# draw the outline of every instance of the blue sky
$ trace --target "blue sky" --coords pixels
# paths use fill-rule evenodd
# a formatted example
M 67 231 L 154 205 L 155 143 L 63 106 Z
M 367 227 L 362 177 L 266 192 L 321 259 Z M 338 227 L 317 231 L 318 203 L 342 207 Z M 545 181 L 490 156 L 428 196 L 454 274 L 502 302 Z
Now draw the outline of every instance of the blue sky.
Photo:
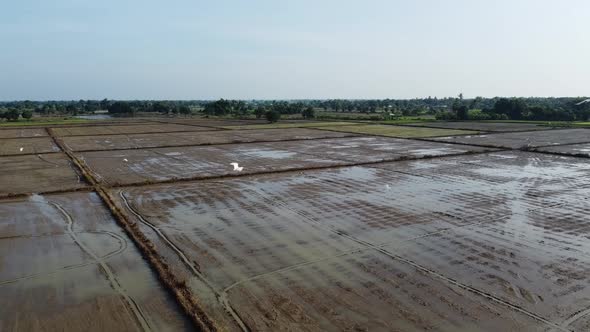
M 0 100 L 29 99 L 215 99 L 220 97 L 246 99 L 341 98 L 407 98 L 433 96 L 453 96 L 461 92 L 466 96 L 590 96 L 590 0 L 499 0 L 495 1 L 453 0 L 359 1 L 337 0 L 262 1 L 134 0 L 115 1 L 57 0 L 48 1 L 19 0 L 1 2 L 0 11 Z

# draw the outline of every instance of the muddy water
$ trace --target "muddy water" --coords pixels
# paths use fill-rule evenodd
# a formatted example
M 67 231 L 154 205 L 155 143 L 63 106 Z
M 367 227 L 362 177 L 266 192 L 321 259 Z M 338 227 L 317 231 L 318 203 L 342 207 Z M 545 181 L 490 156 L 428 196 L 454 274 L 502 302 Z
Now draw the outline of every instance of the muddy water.
M 86 152 L 79 155 L 98 176 L 109 184 L 121 185 L 177 179 L 198 178 L 238 174 L 230 164 L 236 162 L 244 168 L 239 174 L 251 174 L 293 169 L 321 167 L 407 158 L 486 151 L 485 148 L 385 138 L 362 138 L 353 137 L 347 138 L 314 140 L 313 143 L 303 140 L 290 142 L 239 144 L 133 150 Z
M 247 281 L 230 290 L 230 300 L 241 310 L 249 325 L 255 330 L 269 330 L 286 329 L 299 330 L 420 331 L 428 330 L 443 331 L 475 331 L 512 330 L 535 331 L 544 329 L 540 324 L 529 318 L 513 314 L 501 306 L 488 303 L 484 299 L 468 296 L 429 276 L 416 273 L 413 269 L 375 253 L 364 253 L 345 257 L 339 257 L 267 275 L 260 279 Z
M 282 144 L 281 147 L 290 151 L 295 151 L 309 155 L 320 156 L 353 162 L 366 162 L 388 160 L 394 160 L 402 158 L 445 155 L 484 151 L 486 148 L 424 142 L 382 137 L 352 137 L 354 138 L 336 139 L 329 139 L 316 141 L 312 144 L 308 144 L 304 142 L 290 142 Z M 272 143 L 260 146 L 273 147 Z
M 590 248 L 586 242 L 590 229 L 588 167 L 584 160 L 519 152 L 504 152 L 482 155 L 454 157 L 275 175 L 260 175 L 233 179 L 122 189 L 133 210 L 160 230 L 198 269 L 215 293 L 236 311 L 247 325 L 256 329 L 290 328 L 315 330 L 354 327 L 361 329 L 436 329 L 440 330 L 501 329 L 537 330 L 552 327 L 557 330 L 584 324 L 590 312 L 585 305 Z M 223 310 L 210 299 L 209 311 Z M 391 312 L 402 313 L 402 317 L 392 316 Z M 379 311 L 394 306 L 396 310 Z
M 113 152 L 94 152 L 82 153 L 81 155 L 89 167 L 109 184 L 129 184 L 146 181 L 159 181 L 173 179 L 191 178 L 228 175 L 236 174 L 231 163 L 237 162 L 244 168 L 241 174 L 256 173 L 297 168 L 339 165 L 345 164 L 348 162 L 317 156 L 313 156 L 280 148 L 280 146 L 273 147 L 252 145 L 247 148 L 241 145 L 230 144 L 228 145 L 174 148 L 163 148 L 144 150 L 129 150 Z
M 539 146 L 547 146 L 564 144 L 583 143 L 590 142 L 590 130 L 584 129 L 561 129 L 557 130 L 552 130 L 528 132 L 502 133 L 498 133 L 481 136 L 469 136 L 471 137 L 462 136 L 435 138 L 432 140 L 450 142 L 455 142 L 467 144 L 491 146 L 504 147 L 516 149 L 526 146 L 532 147 Z
M 536 125 L 538 124 L 514 123 L 498 123 L 476 122 L 468 122 L 463 121 L 459 122 L 432 122 L 409 124 L 407 125 L 409 126 L 441 128 L 452 129 L 477 130 L 481 131 L 502 132 L 521 131 L 544 130 L 550 130 L 551 127 Z
M 392 244 L 387 247 L 389 251 L 400 253 L 418 263 L 431 267 L 450 277 L 499 296 L 503 299 L 566 327 L 576 322 L 571 317 L 576 313 L 590 314 L 584 302 L 590 292 L 587 288 L 587 276 L 590 271 L 590 246 L 587 240 L 590 229 L 590 220 L 587 216 L 590 209 L 587 199 L 590 193 L 590 185 L 587 181 L 589 169 L 584 160 L 539 155 L 527 153 L 507 153 L 491 156 L 489 161 L 459 169 L 462 175 L 472 181 L 479 174 L 483 179 L 503 179 L 499 181 L 482 183 L 482 189 L 506 198 L 499 201 L 489 201 L 488 211 L 502 211 L 503 216 L 494 221 L 460 228 L 454 228 L 451 232 L 433 235 L 427 239 L 417 239 L 415 244 L 403 247 Z M 448 167 L 440 169 L 427 169 L 433 182 L 444 180 L 447 174 L 458 177 L 459 173 Z M 464 158 L 451 158 L 460 163 Z M 578 319 L 585 319 L 583 314 Z
M 284 151 L 278 150 L 259 148 L 252 148 L 250 149 L 246 148 L 238 150 L 238 152 L 250 157 L 264 158 L 275 159 L 286 159 L 292 157 L 297 154 L 294 152 Z
M 578 144 L 550 147 L 539 148 L 539 151 L 543 151 L 552 152 L 563 154 L 578 155 L 590 156 L 590 144 L 585 143 L 583 144 Z
M 27 331 L 76 330 L 139 330 L 148 331 L 189 330 L 191 326 L 162 287 L 132 243 L 120 229 L 94 193 L 36 196 L 28 200 L 12 200 L 0 202 L 0 249 L 2 253 L 0 269 L 0 308 L 0 330 L 22 329 Z

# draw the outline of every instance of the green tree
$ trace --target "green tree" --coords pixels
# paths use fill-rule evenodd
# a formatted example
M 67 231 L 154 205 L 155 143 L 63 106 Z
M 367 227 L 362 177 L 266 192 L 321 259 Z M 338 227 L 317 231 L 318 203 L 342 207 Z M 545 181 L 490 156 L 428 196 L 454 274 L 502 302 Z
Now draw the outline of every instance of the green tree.
M 33 112 L 32 111 L 27 109 L 28 110 L 23 111 L 21 115 L 24 119 L 30 120 L 32 118 L 33 114 Z
M 479 96 L 478 96 L 472 100 L 470 104 L 469 109 L 477 109 L 483 98 Z
M 453 104 L 452 108 L 455 113 L 458 120 L 467 120 L 468 118 L 468 110 L 467 106 L 463 105 L 462 102 L 456 101 Z
M 510 119 L 514 120 L 518 120 L 522 119 L 527 110 L 527 106 L 522 99 L 514 98 L 509 99 L 507 98 L 501 98 L 496 101 L 493 109 L 495 114 L 505 114 Z
M 111 104 L 108 108 L 108 112 L 115 115 L 132 114 L 133 110 L 131 106 L 128 102 L 116 102 Z
M 259 119 L 265 116 L 266 112 L 265 108 L 263 106 L 259 106 L 255 109 L 254 113 L 257 119 Z
M 166 114 L 170 113 L 171 109 L 169 105 L 163 102 L 157 102 L 152 105 L 152 111 L 154 112 L 158 112 L 162 114 Z
M 181 115 L 187 116 L 192 114 L 192 112 L 189 106 L 183 105 L 185 106 L 181 106 L 178 111 Z
M 68 114 L 77 115 L 78 111 L 78 109 L 75 105 L 71 104 L 69 105 L 67 105 L 65 111 Z
M 220 100 L 206 104 L 204 109 L 204 113 L 208 115 L 210 115 L 221 116 L 230 114 L 232 110 L 231 104 L 228 100 L 221 99 Z
M 277 122 L 280 118 L 281 114 L 278 112 L 274 110 L 270 110 L 266 112 L 265 116 L 268 122 L 273 123 Z
M 17 121 L 20 115 L 20 112 L 15 108 L 10 108 L 4 115 L 4 116 L 7 120 L 8 121 Z
M 110 105 L 111 104 L 109 100 L 105 98 L 105 99 L 102 100 L 99 104 L 100 109 L 104 110 L 108 110 Z
M 302 117 L 306 119 L 310 119 L 315 118 L 315 111 L 313 107 L 308 107 L 302 111 Z

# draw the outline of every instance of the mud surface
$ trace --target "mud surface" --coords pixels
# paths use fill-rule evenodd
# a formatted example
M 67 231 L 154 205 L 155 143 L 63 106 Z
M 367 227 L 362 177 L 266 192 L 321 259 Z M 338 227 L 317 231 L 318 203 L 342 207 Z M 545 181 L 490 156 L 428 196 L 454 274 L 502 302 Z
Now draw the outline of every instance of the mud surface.
M 238 129 L 250 129 L 254 130 L 256 129 L 291 128 L 303 128 L 310 127 L 308 128 L 319 127 L 335 127 L 342 126 L 359 125 L 359 123 L 352 122 L 336 121 L 322 121 L 318 122 L 308 121 L 300 121 L 282 122 L 278 123 L 269 123 L 257 125 L 239 125 L 225 126 L 222 128 L 235 130 Z
M 80 153 L 80 159 L 92 170 L 99 181 L 109 185 L 117 185 L 164 181 L 179 179 L 201 178 L 216 176 L 248 174 L 309 167 L 321 167 L 343 165 L 348 162 L 318 156 L 314 156 L 284 149 L 279 146 L 269 146 L 262 143 L 254 143 L 246 146 L 235 144 L 212 146 L 143 149 L 139 150 L 104 151 Z M 233 162 L 238 162 L 239 167 L 245 167 L 240 171 L 234 169 Z
M 190 326 L 169 297 L 131 242 L 116 224 L 97 196 L 92 193 L 49 195 L 0 202 L 0 293 L 0 331 L 62 331 L 175 331 L 190 330 Z
M 87 152 L 79 154 L 81 158 L 93 171 L 99 179 L 110 185 L 122 185 L 139 183 L 165 181 L 176 179 L 202 178 L 216 176 L 251 174 L 284 170 L 333 166 L 377 161 L 485 151 L 481 148 L 438 143 L 412 141 L 388 138 L 371 137 L 365 138 L 352 137 L 344 138 L 308 141 L 304 140 L 287 142 L 218 145 L 197 147 L 161 148 L 132 150 Z M 232 162 L 236 162 L 245 169 L 239 171 L 233 170 Z
M 588 202 L 590 184 L 587 180 L 590 170 L 585 160 L 520 152 L 495 152 L 489 154 L 387 163 L 369 167 L 350 167 L 293 174 L 259 175 L 232 179 L 120 189 L 121 204 L 150 224 L 143 229 L 157 240 L 156 228 L 196 266 L 211 289 L 253 330 L 295 329 L 312 330 L 430 330 L 450 331 L 463 330 L 570 330 L 585 322 L 590 314 L 588 281 L 587 276 L 590 271 Z M 210 310 L 221 310 L 212 304 Z M 172 252 L 169 261 L 176 261 Z
M 300 120 L 284 119 L 277 123 L 271 125 L 266 119 L 226 119 L 204 118 L 171 118 L 169 119 L 158 119 L 157 122 L 170 123 L 183 124 L 187 125 L 223 127 L 232 126 L 264 125 L 266 127 L 275 125 L 292 124 L 304 125 L 316 123 L 319 121 Z
M 12 129 L 0 128 L 0 138 L 13 138 L 34 137 L 38 137 L 47 136 L 47 132 L 43 129 L 34 129 L 26 128 Z
M 22 138 L 4 139 L 0 139 L 0 156 L 10 155 L 43 153 L 56 152 L 60 151 L 59 147 L 56 145 L 50 137 L 39 137 L 35 138 Z
M 86 187 L 86 185 L 72 166 L 71 162 L 67 158 L 63 153 L 53 153 L 51 154 L 12 156 L 6 156 L 0 157 L 0 197 L 16 194 L 37 193 L 51 191 L 56 191 L 71 190 Z
M 502 133 L 475 135 L 471 135 L 451 137 L 443 137 L 433 138 L 433 140 L 445 142 L 452 142 L 466 144 L 496 147 L 502 147 L 515 149 L 535 147 L 559 145 L 563 144 L 584 143 L 590 142 L 590 129 L 557 129 L 553 130 L 526 132 Z
M 407 126 L 424 127 L 470 130 L 490 132 L 507 132 L 522 131 L 545 130 L 551 129 L 551 127 L 530 123 L 520 123 L 498 122 L 478 122 L 463 121 L 459 122 L 428 122 L 407 124 Z
M 237 125 L 260 124 L 265 124 L 269 122 L 261 119 L 242 120 L 236 119 L 223 119 L 201 118 L 189 118 L 185 119 L 181 118 L 171 118 L 169 119 L 158 119 L 158 121 L 169 123 L 174 123 L 178 124 L 191 125 L 216 126 L 220 127 L 227 126 Z
M 123 330 L 172 331 L 205 328 L 234 331 L 587 331 L 590 325 L 590 167 L 587 159 L 550 153 L 583 153 L 590 138 L 587 128 L 473 135 L 431 141 L 381 137 L 391 135 L 435 136 L 453 129 L 360 125 L 333 128 L 363 128 L 363 135 L 316 129 L 293 128 L 242 130 L 215 130 L 219 123 L 242 125 L 241 120 L 182 119 L 187 124 L 161 123 L 181 119 L 151 119 L 149 123 L 61 127 L 55 141 L 68 153 L 40 154 L 49 137 L 21 138 L 16 131 L 0 141 L 0 153 L 15 150 L 36 154 L 0 156 L 0 331 Z M 541 152 L 502 151 L 484 146 L 531 149 L 545 145 Z M 84 183 L 69 158 L 74 158 L 95 188 Z M 12 198 L 5 196 L 53 191 L 55 193 Z M 186 317 L 209 323 L 190 325 Z M 75 136 L 90 130 L 93 136 Z M 244 169 L 234 171 L 233 161 Z
M 282 143 L 281 148 L 292 151 L 352 162 L 363 162 L 388 161 L 409 158 L 417 158 L 429 156 L 436 156 L 471 153 L 486 151 L 492 151 L 493 149 L 474 146 L 470 146 L 450 144 L 443 144 L 432 142 L 417 141 L 402 139 L 383 137 L 374 137 L 359 137 L 328 139 L 315 141 L 311 143 L 298 141 Z M 273 147 L 275 145 L 270 143 L 263 146 Z
M 236 143 L 241 143 L 263 141 L 298 140 L 337 137 L 349 137 L 356 136 L 353 134 L 341 133 L 308 129 L 273 129 L 262 132 L 249 130 L 231 130 L 198 132 L 185 132 L 142 134 L 116 135 L 92 136 L 76 136 L 64 137 L 64 143 L 74 151 L 97 150 L 130 149 L 159 147 L 167 146 L 202 145 Z
M 473 131 L 449 129 L 414 127 L 405 126 L 383 125 L 351 125 L 347 126 L 323 126 L 318 129 L 321 129 L 354 133 L 372 135 L 407 138 L 434 137 L 449 135 L 478 134 L 478 131 Z
M 557 146 L 551 146 L 539 148 L 538 147 L 537 151 L 546 152 L 556 153 L 560 154 L 577 156 L 590 157 L 590 143 L 584 143 L 582 144 L 576 144 Z
M 59 136 L 95 135 L 131 134 L 136 133 L 158 133 L 169 132 L 192 131 L 209 131 L 214 129 L 206 127 L 189 126 L 176 124 L 151 124 L 135 125 L 124 125 L 92 126 L 64 127 L 54 128 L 54 132 Z

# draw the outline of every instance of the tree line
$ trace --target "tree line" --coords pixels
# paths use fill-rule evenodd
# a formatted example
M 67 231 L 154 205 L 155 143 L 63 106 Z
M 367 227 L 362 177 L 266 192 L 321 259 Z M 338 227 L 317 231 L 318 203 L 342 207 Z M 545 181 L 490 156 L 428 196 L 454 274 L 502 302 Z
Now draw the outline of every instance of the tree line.
M 33 113 L 41 116 L 91 114 L 98 111 L 106 111 L 117 116 L 131 116 L 140 113 L 152 113 L 176 115 L 188 115 L 198 113 L 210 116 L 224 116 L 243 117 L 254 116 L 258 118 L 266 117 L 268 112 L 284 115 L 300 114 L 305 118 L 313 118 L 317 112 L 360 113 L 395 116 L 435 115 L 438 119 L 451 120 L 532 120 L 555 121 L 586 121 L 590 116 L 590 103 L 580 103 L 587 98 L 499 98 L 486 98 L 480 97 L 465 99 L 460 94 L 458 97 L 440 98 L 433 97 L 409 99 L 385 99 L 363 100 L 332 99 L 324 100 L 230 100 L 222 99 L 215 101 L 200 100 L 184 101 L 161 101 L 139 100 L 132 101 L 96 100 L 61 101 L 22 101 L 0 102 L 0 116 L 7 119 L 13 119 L 16 113 L 23 117 Z
M 465 101 L 461 99 L 457 99 L 454 101 L 450 111 L 438 112 L 435 118 L 443 120 L 523 120 L 546 121 L 587 121 L 590 117 L 590 103 L 585 102 L 580 98 L 557 101 L 538 98 L 497 98 L 491 107 L 485 107 L 481 108 L 477 100 Z

